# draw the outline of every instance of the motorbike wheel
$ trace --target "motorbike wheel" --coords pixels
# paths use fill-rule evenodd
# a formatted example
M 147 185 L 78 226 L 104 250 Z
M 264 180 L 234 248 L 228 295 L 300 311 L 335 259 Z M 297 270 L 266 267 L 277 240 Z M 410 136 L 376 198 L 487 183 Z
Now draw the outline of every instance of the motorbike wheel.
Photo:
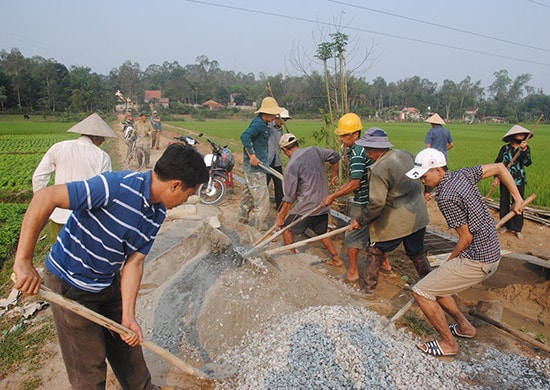
M 211 205 L 217 204 L 224 197 L 226 190 L 225 182 L 222 178 L 214 177 L 211 184 L 209 189 L 208 183 L 202 184 L 197 191 L 197 195 L 199 196 L 201 203 Z
M 144 166 L 145 162 L 145 155 L 144 150 L 138 147 L 136 149 L 134 153 L 130 153 L 127 157 L 126 162 L 126 168 L 130 170 L 137 171 L 141 169 Z

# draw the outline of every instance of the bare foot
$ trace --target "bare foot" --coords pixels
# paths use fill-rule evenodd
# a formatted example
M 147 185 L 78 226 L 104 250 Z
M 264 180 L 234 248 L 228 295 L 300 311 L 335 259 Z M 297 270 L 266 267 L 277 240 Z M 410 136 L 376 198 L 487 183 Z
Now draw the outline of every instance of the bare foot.
M 338 255 L 333 255 L 331 260 L 327 261 L 325 264 L 330 266 L 337 267 L 343 267 L 344 265 L 343 261 L 341 259 Z

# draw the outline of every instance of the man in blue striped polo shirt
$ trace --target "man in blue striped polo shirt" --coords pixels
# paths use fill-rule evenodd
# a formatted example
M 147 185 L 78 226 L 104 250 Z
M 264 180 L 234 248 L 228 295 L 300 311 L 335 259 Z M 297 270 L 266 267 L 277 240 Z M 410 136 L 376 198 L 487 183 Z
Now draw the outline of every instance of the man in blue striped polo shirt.
M 201 156 L 194 148 L 180 144 L 173 144 L 168 147 L 156 164 L 154 170 L 142 173 L 128 171 L 104 173 L 87 180 L 51 186 L 36 192 L 23 219 L 18 247 L 13 268 L 16 275 L 16 287 L 23 293 L 34 295 L 39 292 L 41 279 L 32 262 L 36 241 L 54 208 L 59 207 L 73 210 L 46 259 L 47 271 L 44 280 L 45 284 L 54 291 L 87 307 L 131 329 L 136 334 L 126 337 L 121 337 L 57 305 L 52 305 L 59 340 L 70 383 L 74 389 L 105 388 L 107 358 L 123 389 L 154 389 L 139 343 L 143 338 L 141 329 L 135 317 L 135 305 L 143 271 L 145 257 L 151 248 L 168 209 L 178 206 L 197 190 L 198 186 L 208 180 L 208 171 Z

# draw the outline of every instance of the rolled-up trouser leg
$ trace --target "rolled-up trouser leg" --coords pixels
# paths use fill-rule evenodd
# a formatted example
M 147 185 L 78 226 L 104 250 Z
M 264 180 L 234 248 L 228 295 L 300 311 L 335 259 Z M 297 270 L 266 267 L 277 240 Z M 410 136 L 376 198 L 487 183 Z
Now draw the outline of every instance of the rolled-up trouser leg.
M 384 252 L 377 248 L 368 246 L 366 249 L 367 251 L 367 265 L 363 272 L 363 276 L 366 287 L 361 291 L 367 295 L 373 295 L 378 283 L 380 267 L 384 257 Z
M 422 252 L 411 256 L 409 256 L 412 261 L 417 272 L 420 277 L 422 278 L 432 271 L 431 267 L 424 252 Z

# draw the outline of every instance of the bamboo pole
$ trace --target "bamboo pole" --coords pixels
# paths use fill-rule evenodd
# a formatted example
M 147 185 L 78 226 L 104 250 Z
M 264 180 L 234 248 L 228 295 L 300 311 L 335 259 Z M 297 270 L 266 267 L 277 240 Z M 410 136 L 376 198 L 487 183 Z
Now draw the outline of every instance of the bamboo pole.
M 270 255 L 283 252 L 289 250 L 297 248 L 322 239 L 330 237 L 344 232 L 349 229 L 349 225 L 337 229 L 308 239 L 307 239 L 284 246 L 272 249 L 265 252 L 266 255 Z

